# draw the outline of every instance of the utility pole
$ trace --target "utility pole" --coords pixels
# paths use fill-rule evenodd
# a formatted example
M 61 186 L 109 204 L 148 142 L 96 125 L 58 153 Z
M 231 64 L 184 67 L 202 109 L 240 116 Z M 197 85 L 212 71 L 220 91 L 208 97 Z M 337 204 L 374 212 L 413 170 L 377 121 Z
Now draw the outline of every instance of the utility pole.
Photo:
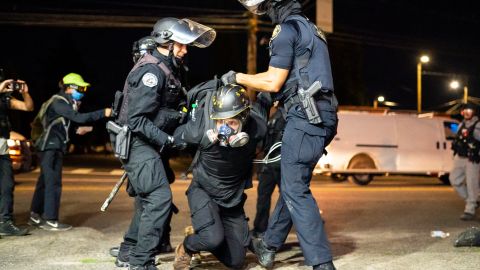
M 248 23 L 248 43 L 247 48 L 248 46 L 247 53 L 247 74 L 257 74 L 257 43 L 258 21 L 258 16 L 255 14 L 249 12 L 250 16 Z M 255 100 L 256 94 L 255 90 L 249 89 L 248 94 L 251 100 Z

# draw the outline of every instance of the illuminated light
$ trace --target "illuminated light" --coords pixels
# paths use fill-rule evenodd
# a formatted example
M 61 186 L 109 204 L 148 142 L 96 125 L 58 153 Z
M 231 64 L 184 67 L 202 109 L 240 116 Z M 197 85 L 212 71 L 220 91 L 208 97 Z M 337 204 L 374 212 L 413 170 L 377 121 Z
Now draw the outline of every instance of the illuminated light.
M 420 58 L 421 63 L 428 63 L 430 60 L 429 56 L 425 55 L 422 55 Z
M 8 147 L 12 147 L 15 146 L 15 141 L 11 139 L 8 139 L 7 142 Z
M 378 96 L 377 99 L 378 102 L 384 102 L 385 100 L 384 96 Z
M 449 85 L 451 89 L 458 89 L 460 87 L 460 83 L 456 80 L 454 80 L 450 82 L 450 85 Z
M 9 150 L 9 155 L 21 155 L 21 151 L 19 150 Z

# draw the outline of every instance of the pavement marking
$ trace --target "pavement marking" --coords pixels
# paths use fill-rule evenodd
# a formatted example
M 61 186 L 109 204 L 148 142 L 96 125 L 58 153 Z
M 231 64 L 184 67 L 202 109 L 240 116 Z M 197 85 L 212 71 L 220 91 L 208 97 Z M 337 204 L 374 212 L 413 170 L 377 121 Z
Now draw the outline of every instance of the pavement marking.
M 112 175 L 119 175 L 117 176 L 123 175 L 124 171 L 123 169 L 114 169 L 110 171 L 109 174 Z
M 93 169 L 89 168 L 77 168 L 79 169 L 74 169 L 69 172 L 69 173 L 74 174 L 89 174 L 93 172 Z

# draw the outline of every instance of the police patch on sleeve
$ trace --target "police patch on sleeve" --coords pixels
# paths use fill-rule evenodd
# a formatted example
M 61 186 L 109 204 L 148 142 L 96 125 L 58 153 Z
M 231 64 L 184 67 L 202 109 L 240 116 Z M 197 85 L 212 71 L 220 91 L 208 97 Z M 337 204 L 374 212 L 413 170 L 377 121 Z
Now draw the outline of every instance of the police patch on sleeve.
M 151 73 L 146 73 L 142 78 L 142 80 L 143 84 L 149 87 L 153 87 L 157 85 L 158 84 L 158 80 L 157 76 Z
M 274 28 L 271 38 L 271 40 L 274 40 L 278 35 L 281 31 L 281 27 L 282 26 L 278 25 Z

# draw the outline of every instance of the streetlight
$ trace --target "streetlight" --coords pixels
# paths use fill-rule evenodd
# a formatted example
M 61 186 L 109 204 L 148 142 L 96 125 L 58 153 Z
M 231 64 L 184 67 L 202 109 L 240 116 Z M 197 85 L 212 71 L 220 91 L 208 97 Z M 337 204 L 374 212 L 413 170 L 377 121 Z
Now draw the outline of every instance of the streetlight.
M 378 108 L 378 103 L 383 103 L 385 100 L 384 96 L 379 96 L 374 100 L 373 104 L 373 108 L 376 109 Z
M 429 56 L 425 55 L 422 55 L 419 60 L 421 61 L 417 63 L 417 112 L 420 113 L 421 113 L 422 109 L 421 110 L 422 92 L 422 84 L 421 80 L 422 68 L 422 63 L 425 64 L 429 62 L 430 60 Z
M 455 90 L 459 88 L 460 87 L 460 83 L 456 80 L 452 80 L 450 83 L 450 88 Z M 463 101 L 463 103 L 468 103 L 468 87 L 465 85 L 463 88 L 464 92 Z

